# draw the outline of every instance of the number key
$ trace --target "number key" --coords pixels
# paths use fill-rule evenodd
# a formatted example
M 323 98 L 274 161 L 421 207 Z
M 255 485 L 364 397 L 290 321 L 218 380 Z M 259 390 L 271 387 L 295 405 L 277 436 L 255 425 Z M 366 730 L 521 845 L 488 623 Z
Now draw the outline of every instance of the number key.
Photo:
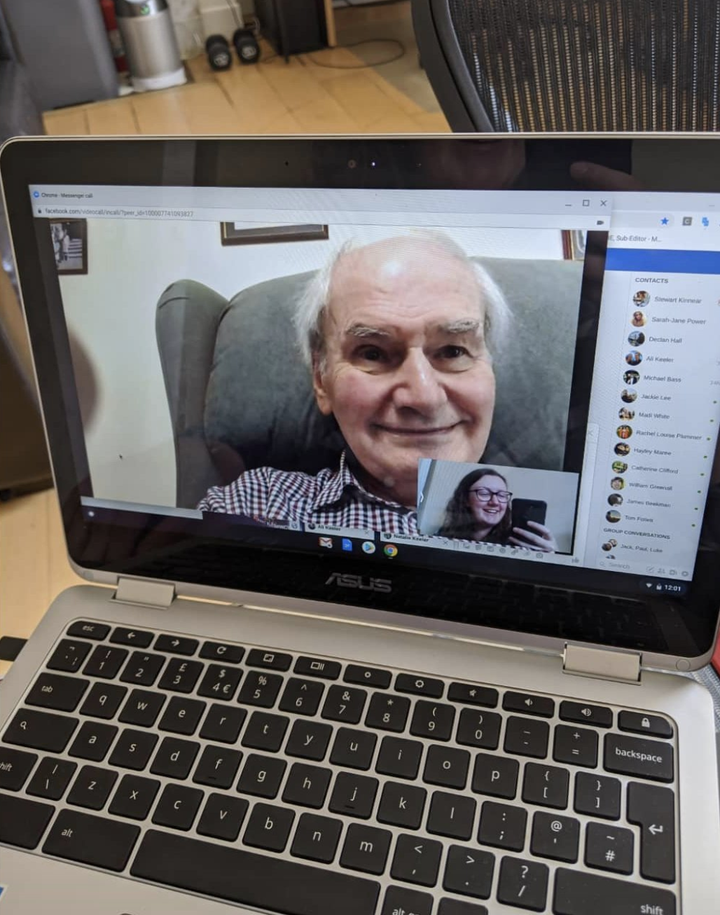
M 108 679 L 114 678 L 117 674 L 128 654 L 127 650 L 120 648 L 115 648 L 103 646 L 97 646 L 94 650 L 84 669 L 83 673 L 93 676 Z
M 495 750 L 498 746 L 501 721 L 501 716 L 495 713 L 475 710 L 476 709 L 462 709 L 460 716 L 456 738 L 457 742 L 462 745 Z
M 196 661 L 188 661 L 173 657 L 169 662 L 158 685 L 160 688 L 183 693 L 191 693 L 203 669 L 203 664 Z
M 410 706 L 410 700 L 390 694 L 384 694 L 376 693 L 371 700 L 365 723 L 369 727 L 398 732 L 404 729 Z
M 154 683 L 165 661 L 165 657 L 158 655 L 148 654 L 141 652 L 133 652 L 120 677 L 121 681 L 148 686 Z
M 198 695 L 227 701 L 232 699 L 243 674 L 242 670 L 234 667 L 228 667 L 216 664 L 210 664 L 198 690 Z
M 445 741 L 449 740 L 452 732 L 455 715 L 455 710 L 452 706 L 426 701 L 417 701 L 410 728 L 410 733 L 415 736 L 424 737 Z
M 279 705 L 280 710 L 305 715 L 314 715 L 320 703 L 325 686 L 319 682 L 306 680 L 298 678 L 289 678 Z
M 273 707 L 283 682 L 283 678 L 278 675 L 253 671 L 247 676 L 238 696 L 238 702 L 245 704 L 267 708 Z
M 356 724 L 360 721 L 367 696 L 364 690 L 335 685 L 330 688 L 322 711 L 322 718 Z

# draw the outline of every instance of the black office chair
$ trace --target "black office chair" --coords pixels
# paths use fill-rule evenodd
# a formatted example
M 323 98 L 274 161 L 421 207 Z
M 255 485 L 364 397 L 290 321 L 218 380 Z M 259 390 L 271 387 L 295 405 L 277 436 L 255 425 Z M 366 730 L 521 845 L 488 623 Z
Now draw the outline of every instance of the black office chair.
M 707 0 L 412 0 L 413 21 L 422 64 L 448 121 L 454 131 L 717 131 L 720 127 L 720 4 Z

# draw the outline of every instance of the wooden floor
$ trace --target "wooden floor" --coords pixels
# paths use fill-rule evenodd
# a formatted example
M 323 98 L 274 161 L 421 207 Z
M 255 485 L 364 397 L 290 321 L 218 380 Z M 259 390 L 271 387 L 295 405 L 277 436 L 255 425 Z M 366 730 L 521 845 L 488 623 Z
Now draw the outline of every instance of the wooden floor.
M 330 67 L 354 68 L 394 56 L 394 45 L 364 46 L 364 57 L 344 47 L 292 58 L 288 64 L 278 56 L 254 66 L 235 65 L 227 72 L 213 73 L 203 56 L 188 64 L 194 81 L 183 87 L 45 113 L 46 131 L 54 135 L 191 134 L 396 133 L 448 132 L 449 128 L 417 63 L 417 54 L 408 25 L 409 3 L 383 7 L 337 11 L 339 42 L 349 44 L 355 36 L 402 34 L 407 53 L 399 63 L 362 69 L 334 69 Z M 68 566 L 54 491 L 50 490 L 0 504 L 0 634 L 28 637 L 53 598 L 63 589 L 80 581 Z M 391 69 L 394 77 L 402 67 L 400 85 L 411 87 L 405 93 L 398 88 L 398 81 L 382 75 Z M 273 52 L 265 45 L 263 53 L 267 59 Z

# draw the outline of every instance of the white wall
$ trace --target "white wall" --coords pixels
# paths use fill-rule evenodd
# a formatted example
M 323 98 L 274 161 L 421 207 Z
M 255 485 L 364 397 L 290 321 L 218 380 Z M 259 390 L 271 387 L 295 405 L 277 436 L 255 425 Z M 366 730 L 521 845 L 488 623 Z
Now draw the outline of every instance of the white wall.
M 60 282 L 69 330 L 88 360 L 97 391 L 95 409 L 85 432 L 95 497 L 165 505 L 175 505 L 175 463 L 172 433 L 155 338 L 155 311 L 159 296 L 170 283 L 183 278 L 196 279 L 228 297 L 262 280 L 319 268 L 337 246 L 352 237 L 367 242 L 402 233 L 397 227 L 332 225 L 329 240 L 246 246 L 221 246 L 219 224 L 210 222 L 93 219 L 88 221 L 89 275 L 61 277 Z M 447 232 L 471 255 L 506 256 L 521 258 L 562 259 L 562 246 L 560 230 L 482 229 L 451 229 Z
M 579 478 L 579 474 L 504 467 L 495 468 L 506 480 L 514 498 L 542 500 L 547 503 L 546 525 L 554 535 L 560 552 L 570 552 Z M 492 466 L 457 462 L 423 460 L 423 464 L 432 465 L 432 475 L 428 474 L 431 467 L 422 468 L 428 472 L 419 475 L 422 481 L 429 479 L 429 484 L 425 482 L 419 528 L 423 534 L 435 534 L 442 524 L 447 506 L 458 484 L 466 474 L 483 466 Z

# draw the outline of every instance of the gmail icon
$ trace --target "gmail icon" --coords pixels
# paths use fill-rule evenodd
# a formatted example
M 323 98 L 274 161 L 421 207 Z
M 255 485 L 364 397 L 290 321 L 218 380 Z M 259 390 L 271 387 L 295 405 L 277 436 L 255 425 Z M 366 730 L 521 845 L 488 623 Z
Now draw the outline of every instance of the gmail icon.
M 332 549 L 333 545 L 333 541 L 331 537 L 327 537 L 319 536 L 319 546 L 328 549 Z

